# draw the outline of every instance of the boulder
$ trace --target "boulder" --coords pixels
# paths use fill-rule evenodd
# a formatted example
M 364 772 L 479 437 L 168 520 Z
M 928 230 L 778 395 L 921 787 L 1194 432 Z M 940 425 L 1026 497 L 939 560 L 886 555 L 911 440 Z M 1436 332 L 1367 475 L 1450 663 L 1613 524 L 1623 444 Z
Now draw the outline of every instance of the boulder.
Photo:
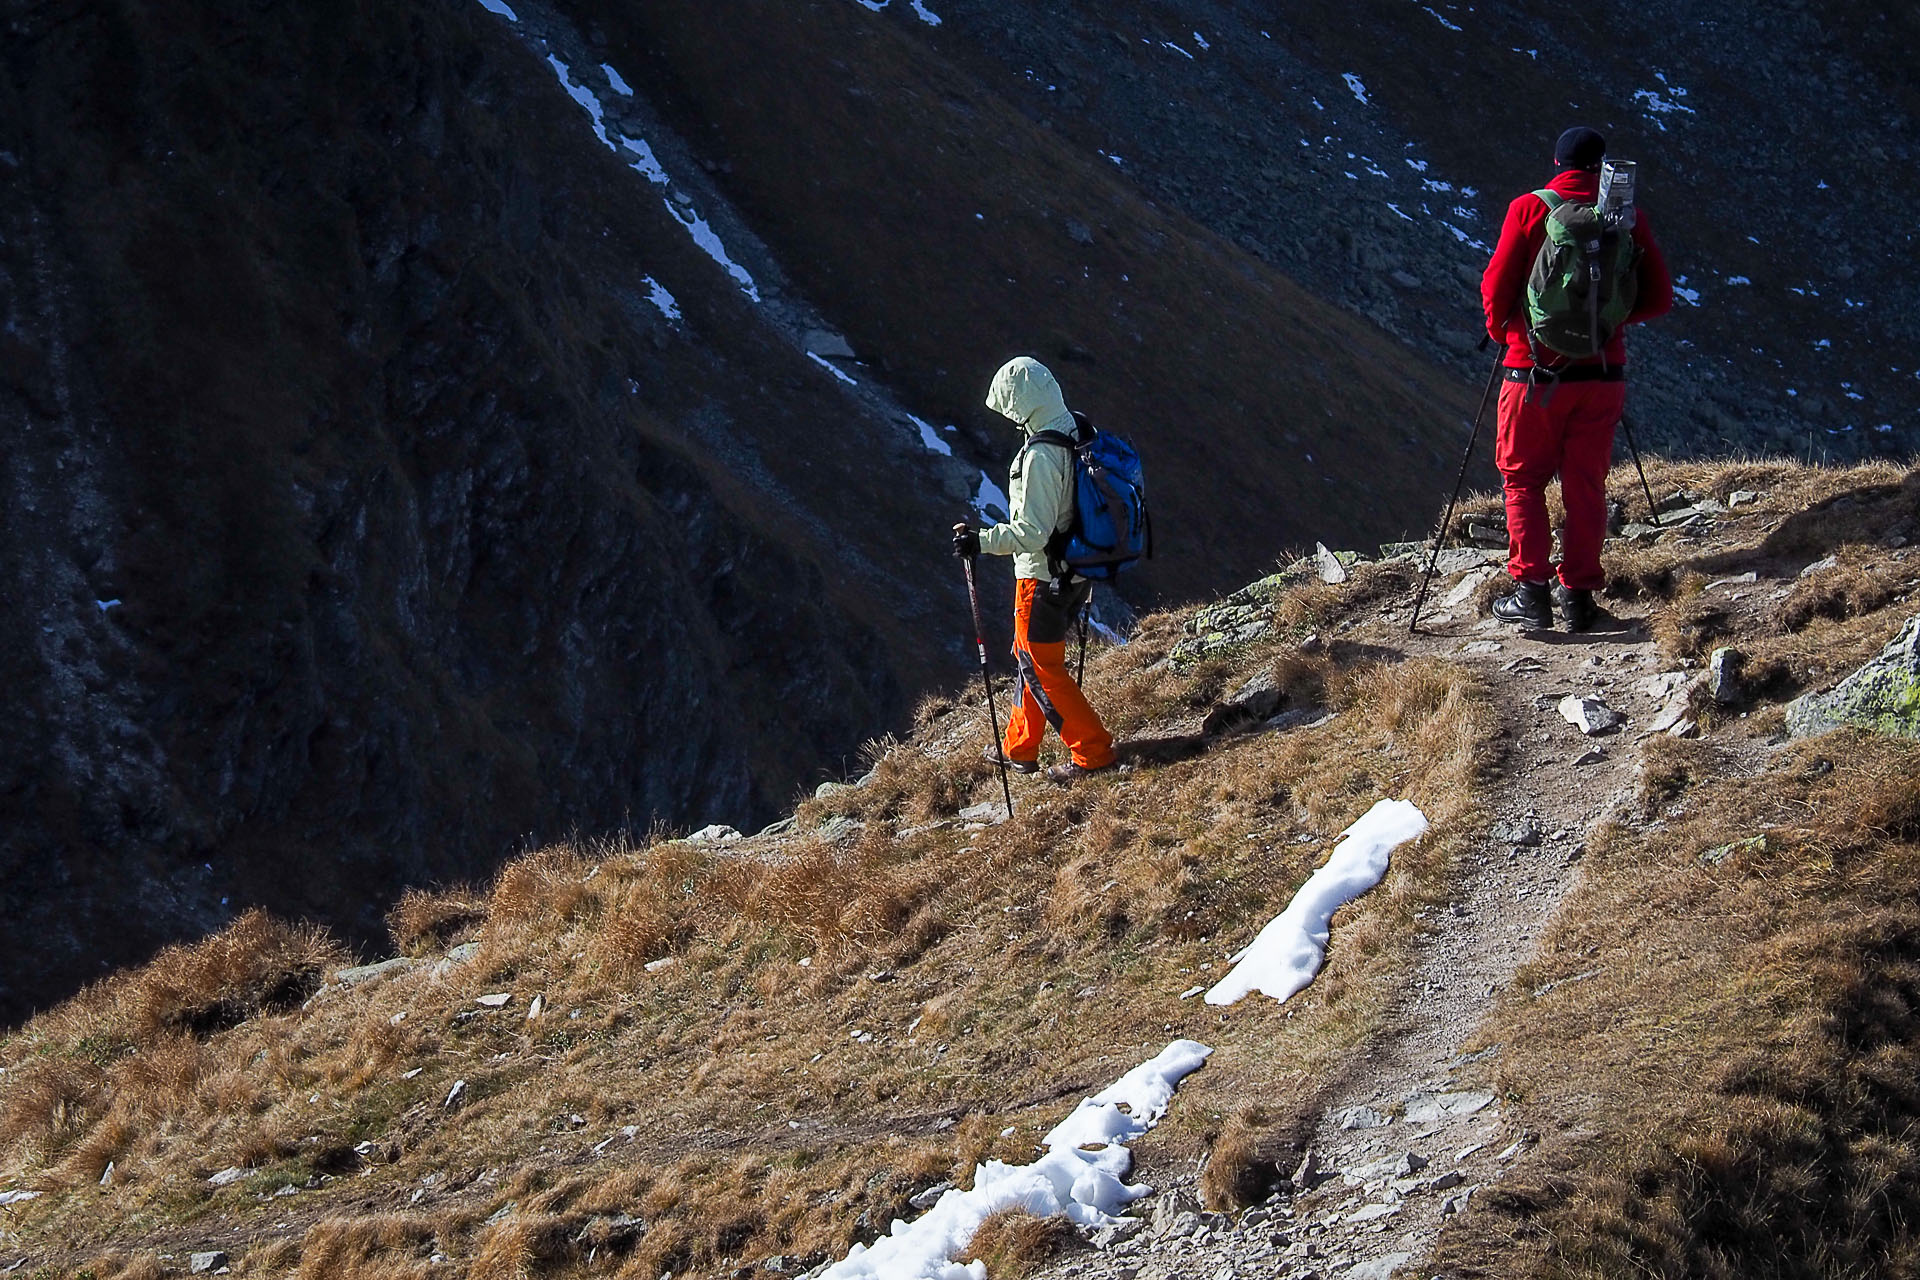
M 210 1274 L 230 1265 L 229 1255 L 225 1251 L 213 1250 L 191 1253 L 189 1273 L 193 1275 Z
M 1920 616 L 1910 618 L 1882 653 L 1849 676 L 1831 691 L 1802 697 L 1788 706 L 1786 719 L 1789 732 L 1796 737 L 1810 736 L 1846 725 L 1920 741 Z
M 1340 555 L 1330 550 L 1322 543 L 1316 543 L 1314 558 L 1316 571 L 1321 581 L 1330 584 L 1340 584 L 1348 581 L 1349 576 L 1346 564 L 1342 562 Z
M 1726 706 L 1738 703 L 1744 695 L 1739 673 L 1745 656 L 1739 649 L 1723 646 L 1713 650 L 1710 658 L 1707 679 L 1708 691 L 1716 704 Z

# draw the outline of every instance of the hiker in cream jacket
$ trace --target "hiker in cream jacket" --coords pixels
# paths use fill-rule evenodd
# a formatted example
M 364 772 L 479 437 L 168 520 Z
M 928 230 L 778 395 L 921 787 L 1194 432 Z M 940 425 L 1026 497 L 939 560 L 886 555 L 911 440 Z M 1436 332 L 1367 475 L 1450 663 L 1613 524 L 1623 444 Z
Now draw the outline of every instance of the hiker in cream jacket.
M 1115 763 L 1112 738 L 1066 668 L 1066 638 L 1091 592 L 1091 583 L 1064 573 L 1056 576 L 1048 554 L 1048 543 L 1071 526 L 1074 513 L 1073 454 L 1060 444 L 1032 440 L 1037 433 L 1050 430 L 1078 439 L 1080 432 L 1054 376 L 1043 364 L 1023 355 L 1000 367 L 992 381 L 985 404 L 1020 427 L 1027 438 L 1012 464 L 1008 482 L 1009 520 L 977 531 L 964 522 L 954 527 L 954 542 L 958 553 L 1013 556 L 1016 583 L 1014 655 L 1019 672 L 1020 700 L 1011 713 L 1002 745 L 988 755 L 1023 773 L 1033 773 L 1047 726 L 1052 724 L 1071 753 L 1071 762 L 1048 771 L 1048 778 L 1063 783 Z

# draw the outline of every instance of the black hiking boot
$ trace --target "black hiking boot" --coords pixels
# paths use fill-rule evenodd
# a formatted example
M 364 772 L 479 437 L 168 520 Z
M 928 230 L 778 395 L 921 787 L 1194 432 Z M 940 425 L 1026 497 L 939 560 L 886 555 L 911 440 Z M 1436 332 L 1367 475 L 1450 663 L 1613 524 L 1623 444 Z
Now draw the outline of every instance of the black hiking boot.
M 988 746 L 983 751 L 982 756 L 988 763 L 998 766 L 1003 765 L 1017 773 L 1028 775 L 1036 773 L 1039 768 L 1037 761 L 1024 761 L 1005 757 L 1000 747 Z
M 1085 777 L 1111 770 L 1116 766 L 1114 762 L 1094 768 L 1085 767 L 1075 762 L 1070 761 L 1047 770 L 1045 776 L 1049 781 L 1062 785 L 1069 785 Z
M 1493 615 L 1500 620 L 1536 629 L 1551 629 L 1553 620 L 1548 583 L 1521 581 L 1514 592 L 1496 601 L 1492 609 Z
M 1584 632 L 1590 629 L 1598 619 L 1599 611 L 1594 602 L 1592 590 L 1572 589 L 1556 584 L 1552 589 L 1552 601 L 1559 618 L 1570 632 Z

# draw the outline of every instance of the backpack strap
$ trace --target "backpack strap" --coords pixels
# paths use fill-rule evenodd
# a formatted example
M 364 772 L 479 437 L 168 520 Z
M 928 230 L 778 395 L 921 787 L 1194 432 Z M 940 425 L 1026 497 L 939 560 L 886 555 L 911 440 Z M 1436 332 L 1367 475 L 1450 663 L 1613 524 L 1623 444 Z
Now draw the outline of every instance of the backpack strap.
M 1546 188 L 1535 190 L 1532 194 L 1538 198 L 1546 205 L 1549 215 L 1556 211 L 1566 202 L 1565 198 L 1558 193 Z

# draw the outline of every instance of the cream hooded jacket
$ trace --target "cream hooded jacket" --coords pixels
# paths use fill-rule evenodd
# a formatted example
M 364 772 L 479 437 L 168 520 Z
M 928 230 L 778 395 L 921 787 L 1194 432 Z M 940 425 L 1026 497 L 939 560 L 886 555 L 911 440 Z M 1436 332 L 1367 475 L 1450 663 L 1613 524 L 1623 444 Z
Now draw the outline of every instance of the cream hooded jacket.
M 1046 580 L 1052 577 L 1045 549 L 1053 535 L 1070 527 L 1073 515 L 1072 458 L 1068 449 L 1046 444 L 1033 447 L 1032 435 L 1049 429 L 1073 436 L 1077 429 L 1055 378 L 1043 364 L 1024 356 L 1013 359 L 996 371 L 985 404 L 1021 427 L 1028 438 L 1010 467 L 1008 490 L 1010 508 L 1008 521 L 980 531 L 982 553 L 1013 556 L 1016 578 Z

